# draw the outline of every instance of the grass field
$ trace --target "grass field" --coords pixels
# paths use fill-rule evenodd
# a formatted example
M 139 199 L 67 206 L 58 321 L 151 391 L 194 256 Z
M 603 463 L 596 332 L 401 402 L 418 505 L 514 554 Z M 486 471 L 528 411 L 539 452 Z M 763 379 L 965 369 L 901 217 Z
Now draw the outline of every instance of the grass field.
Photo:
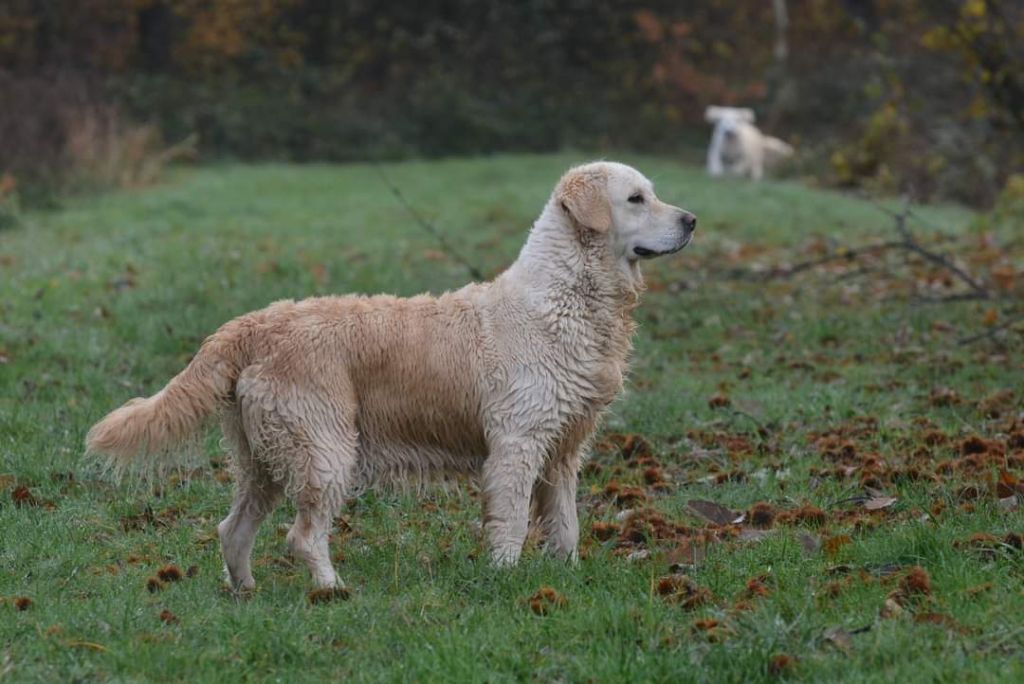
M 158 390 L 221 322 L 276 299 L 352 291 L 408 293 L 457 287 L 468 277 L 407 214 L 370 166 L 230 166 L 181 171 L 159 187 L 75 201 L 60 212 L 30 215 L 0 238 L 0 680 L 17 681 L 619 681 L 1020 681 L 1024 676 L 1024 522 L 1014 505 L 1024 464 L 1022 337 L 1009 332 L 961 345 L 957 340 L 996 326 L 1004 312 L 994 303 L 954 297 L 967 291 L 941 267 L 894 250 L 787 271 L 783 267 L 894 236 L 893 219 L 875 204 L 786 182 L 713 183 L 697 168 L 644 158 L 630 160 L 655 180 L 662 198 L 698 213 L 701 228 L 688 250 L 649 265 L 631 381 L 609 417 L 581 486 L 582 560 L 570 567 L 530 549 L 514 570 L 495 570 L 486 562 L 476 497 L 470 485 L 428 494 L 370 493 L 341 511 L 332 542 L 351 600 L 311 605 L 308 573 L 285 557 L 284 532 L 293 513 L 284 505 L 263 527 L 254 553 L 257 592 L 242 602 L 223 591 L 215 526 L 228 510 L 230 490 L 216 434 L 207 440 L 210 464 L 149 489 L 110 485 L 81 461 L 83 435 L 91 423 L 126 399 Z M 559 174 L 579 157 L 533 156 L 397 164 L 383 167 L 410 202 L 489 275 L 510 264 Z M 1006 235 L 973 233 L 974 215 L 956 207 L 925 207 L 908 224 L 923 243 L 956 252 L 957 262 L 985 283 L 1020 297 L 1021 244 Z M 747 516 L 740 524 L 714 524 L 686 504 L 707 500 Z M 544 586 L 558 594 L 529 601 Z

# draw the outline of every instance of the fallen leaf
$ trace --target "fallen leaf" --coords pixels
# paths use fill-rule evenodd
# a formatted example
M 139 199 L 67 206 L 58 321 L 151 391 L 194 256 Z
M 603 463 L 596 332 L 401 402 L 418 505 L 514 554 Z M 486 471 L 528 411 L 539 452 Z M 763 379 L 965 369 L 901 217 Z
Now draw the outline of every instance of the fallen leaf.
M 688 575 L 674 574 L 659 578 L 656 587 L 656 591 L 666 602 L 679 604 L 686 610 L 691 610 L 701 606 L 711 601 L 712 597 L 710 590 L 695 583 Z
M 607 541 L 615 537 L 619 534 L 621 527 L 617 524 L 598 521 L 592 524 L 591 532 L 594 537 L 600 541 Z
M 559 608 L 565 608 L 568 604 L 568 600 L 553 588 L 549 586 L 542 586 L 527 600 L 530 608 L 535 614 L 543 616 L 548 614 L 553 610 Z
M 789 673 L 795 668 L 796 661 L 794 657 L 784 653 L 780 653 L 771 657 L 768 664 L 768 670 L 769 674 L 775 677 L 779 677 Z
M 867 510 L 872 511 L 884 509 L 894 504 L 899 499 L 896 497 L 876 497 L 864 502 L 863 507 Z
M 730 407 L 732 403 L 731 399 L 726 395 L 722 393 L 716 393 L 709 398 L 708 403 L 709 408 L 713 409 Z
M 182 574 L 179 568 L 173 565 L 167 565 L 157 571 L 157 576 L 161 582 L 174 582 L 178 581 L 182 578 Z
M 1020 479 L 1005 469 L 1000 469 L 999 478 L 996 484 L 996 491 L 997 495 L 1000 499 L 1007 498 L 1014 496 L 1019 492 L 1024 492 L 1024 484 L 1021 483 Z
M 731 510 L 712 501 L 700 500 L 690 500 L 687 504 L 688 508 L 699 516 L 709 521 L 719 525 L 738 524 L 742 522 L 745 516 Z
M 27 487 L 23 486 L 19 486 L 11 492 L 11 498 L 16 507 L 36 507 L 41 505 L 39 500 L 35 497 Z
M 312 605 L 330 602 L 336 600 L 348 600 L 350 596 L 349 590 L 344 587 L 331 587 L 327 588 L 314 589 L 307 593 L 307 600 Z
M 848 535 L 836 535 L 838 536 L 827 537 L 822 543 L 822 547 L 826 555 L 832 558 L 838 555 L 840 549 L 844 546 L 852 543 L 852 538 Z
M 680 545 L 668 552 L 666 556 L 670 568 L 673 572 L 688 567 L 695 567 L 704 561 L 706 554 L 706 546 L 702 545 L 694 545 L 690 540 L 685 540 Z

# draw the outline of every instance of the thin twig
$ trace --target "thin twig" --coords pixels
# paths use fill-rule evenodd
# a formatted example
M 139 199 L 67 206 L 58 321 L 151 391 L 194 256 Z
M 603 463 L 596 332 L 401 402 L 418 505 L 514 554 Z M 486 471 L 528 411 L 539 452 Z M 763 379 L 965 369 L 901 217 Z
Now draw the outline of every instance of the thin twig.
M 437 241 L 444 252 L 467 269 L 475 280 L 485 280 L 482 272 L 460 253 L 437 228 L 423 217 L 407 200 L 398 187 L 393 184 L 386 175 L 381 165 L 375 159 L 372 164 L 381 180 L 415 221 Z
M 945 257 L 922 246 L 915 238 L 907 225 L 908 216 L 918 216 L 912 212 L 910 196 L 904 195 L 902 209 L 898 212 L 893 212 L 875 202 L 876 207 L 894 218 L 897 231 L 903 239 L 901 248 L 915 253 L 929 261 L 944 268 L 952 273 L 971 288 L 980 299 L 988 299 L 990 295 L 989 291 L 962 269 Z
M 983 332 L 974 335 L 959 339 L 956 344 L 963 346 L 971 344 L 982 339 L 988 338 L 992 338 L 999 332 L 1010 328 L 1016 324 L 1024 320 L 1024 314 L 1020 314 L 1010 318 L 999 325 L 991 328 Z

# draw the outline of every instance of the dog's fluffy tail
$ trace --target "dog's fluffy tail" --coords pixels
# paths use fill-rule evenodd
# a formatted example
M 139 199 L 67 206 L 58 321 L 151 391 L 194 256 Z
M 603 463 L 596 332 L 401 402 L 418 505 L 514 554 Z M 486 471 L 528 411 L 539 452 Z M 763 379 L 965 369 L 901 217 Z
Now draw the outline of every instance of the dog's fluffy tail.
M 794 148 L 783 140 L 773 137 L 765 135 L 763 138 L 763 145 L 766 153 L 774 159 L 782 159 L 790 157 L 794 154 Z
M 86 438 L 86 454 L 104 459 L 117 475 L 130 470 L 159 470 L 177 455 L 172 448 L 198 435 L 207 418 L 217 413 L 231 395 L 241 367 L 237 333 L 232 321 L 207 339 L 187 367 L 156 394 L 147 398 L 134 398 L 110 413 L 90 429 Z

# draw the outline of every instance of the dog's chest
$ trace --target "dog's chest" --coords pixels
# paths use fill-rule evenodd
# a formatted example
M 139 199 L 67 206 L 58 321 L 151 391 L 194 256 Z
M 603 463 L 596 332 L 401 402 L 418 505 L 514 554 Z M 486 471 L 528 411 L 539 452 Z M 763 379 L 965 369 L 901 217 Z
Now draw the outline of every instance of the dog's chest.
M 624 374 L 627 370 L 633 326 L 628 319 L 615 315 L 596 317 L 561 317 L 554 326 L 556 331 L 550 346 L 550 370 L 554 376 L 556 394 L 567 413 L 580 417 L 587 417 L 606 408 L 622 390 Z

